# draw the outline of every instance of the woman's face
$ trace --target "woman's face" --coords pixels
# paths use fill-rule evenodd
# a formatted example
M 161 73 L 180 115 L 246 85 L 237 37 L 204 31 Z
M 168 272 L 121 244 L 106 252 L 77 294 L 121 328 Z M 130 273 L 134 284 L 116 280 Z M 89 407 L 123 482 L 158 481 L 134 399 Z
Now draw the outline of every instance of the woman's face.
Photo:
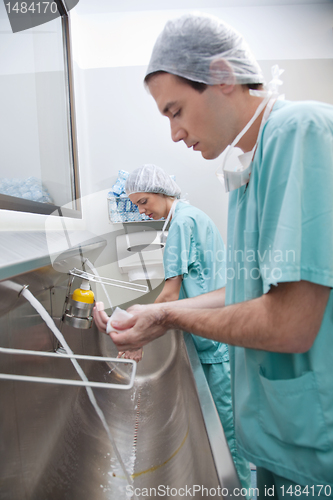
M 164 217 L 165 218 L 167 217 L 174 199 L 172 199 L 162 194 L 150 193 L 142 192 L 140 193 L 136 193 L 129 195 L 130 200 L 136 205 L 137 205 L 140 213 L 146 215 L 155 220 L 158 220 Z

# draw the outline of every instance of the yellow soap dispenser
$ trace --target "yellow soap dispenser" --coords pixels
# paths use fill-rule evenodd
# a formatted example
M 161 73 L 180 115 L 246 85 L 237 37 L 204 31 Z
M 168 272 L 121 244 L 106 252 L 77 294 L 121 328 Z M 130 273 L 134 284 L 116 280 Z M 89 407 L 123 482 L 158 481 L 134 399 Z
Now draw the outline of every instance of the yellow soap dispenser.
M 72 295 L 72 300 L 75 301 L 89 304 L 93 304 L 94 302 L 94 294 L 92 290 L 90 288 L 89 281 L 85 280 L 83 280 L 80 287 L 75 290 L 74 291 Z
M 92 312 L 95 303 L 93 291 L 90 288 L 89 280 L 83 280 L 81 284 L 80 288 L 75 289 L 73 293 L 67 302 L 66 309 L 62 320 L 67 324 L 76 328 L 86 329 L 91 327 L 93 321 Z

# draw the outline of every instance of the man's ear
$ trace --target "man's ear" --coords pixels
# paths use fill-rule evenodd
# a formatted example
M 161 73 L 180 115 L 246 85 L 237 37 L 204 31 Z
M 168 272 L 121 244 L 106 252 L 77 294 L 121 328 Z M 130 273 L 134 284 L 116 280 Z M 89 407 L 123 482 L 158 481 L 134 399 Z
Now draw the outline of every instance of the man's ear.
M 232 68 L 228 61 L 222 58 L 220 58 L 211 62 L 210 67 L 210 74 L 215 84 L 223 85 L 223 91 L 226 93 L 230 93 L 233 89 L 236 83 L 236 79 Z

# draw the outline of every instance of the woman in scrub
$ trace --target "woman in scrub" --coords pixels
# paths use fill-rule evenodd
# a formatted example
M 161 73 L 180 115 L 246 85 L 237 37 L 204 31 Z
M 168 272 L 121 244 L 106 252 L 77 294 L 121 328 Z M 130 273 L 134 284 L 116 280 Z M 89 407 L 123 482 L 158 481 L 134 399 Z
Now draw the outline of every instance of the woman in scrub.
M 163 258 L 165 278 L 165 283 L 162 291 L 154 302 L 164 302 L 193 297 L 225 286 L 225 248 L 221 235 L 212 220 L 202 211 L 179 199 L 181 192 L 180 188 L 165 171 L 154 165 L 144 165 L 131 173 L 126 181 L 125 190 L 132 202 L 137 205 L 140 212 L 155 220 L 165 218 L 164 231 L 169 223 L 168 235 L 166 241 Z M 251 485 L 251 474 L 249 464 L 245 459 L 239 456 L 236 446 L 231 397 L 229 358 L 227 345 L 192 334 L 193 340 L 212 394 L 239 477 L 243 487 L 249 489 Z M 141 359 L 141 352 L 135 352 L 135 359 Z M 125 356 L 132 357 L 129 351 Z

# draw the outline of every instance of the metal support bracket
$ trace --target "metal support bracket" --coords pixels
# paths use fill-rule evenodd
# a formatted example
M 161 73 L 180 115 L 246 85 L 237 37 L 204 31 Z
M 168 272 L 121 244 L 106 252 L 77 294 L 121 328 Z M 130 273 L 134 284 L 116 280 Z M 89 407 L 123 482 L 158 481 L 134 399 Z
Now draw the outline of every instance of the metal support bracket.
M 132 364 L 132 369 L 129 382 L 125 384 L 75 380 L 43 377 L 10 374 L 0 373 L 0 379 L 32 382 L 47 383 L 65 385 L 79 386 L 114 389 L 130 389 L 133 387 L 137 364 L 134 360 L 109 357 L 68 354 L 40 351 L 13 349 L 0 347 L 0 353 L 20 355 L 18 354 L 52 357 L 74 359 L 79 359 L 103 362 L 111 362 L 117 364 Z

